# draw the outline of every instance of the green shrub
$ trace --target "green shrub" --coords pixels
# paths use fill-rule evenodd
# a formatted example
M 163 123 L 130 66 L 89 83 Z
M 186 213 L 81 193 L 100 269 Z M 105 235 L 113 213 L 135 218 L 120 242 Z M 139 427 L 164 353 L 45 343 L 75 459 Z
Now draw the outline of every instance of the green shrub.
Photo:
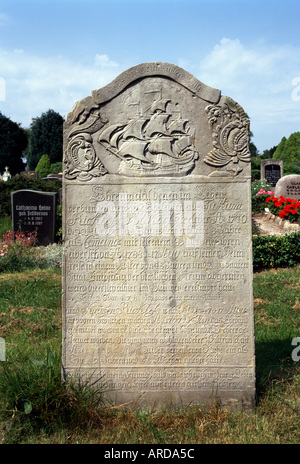
M 295 233 L 279 236 L 259 236 L 253 237 L 253 266 L 254 270 L 271 268 L 272 267 L 281 267 L 299 265 L 300 261 L 300 232 L 295 232 Z
M 51 172 L 49 173 L 54 174 L 58 174 L 62 172 L 63 168 L 63 163 L 61 162 L 58 162 L 51 164 Z
M 42 268 L 40 269 L 51 268 L 61 268 L 63 247 L 55 243 L 44 247 L 35 247 L 35 242 L 36 234 L 32 233 L 26 234 L 19 232 L 13 233 L 12 231 L 8 231 L 3 237 L 2 242 L 0 239 L 0 272 L 19 272 L 27 269 Z
M 0 241 L 0 272 L 9 272 L 17 270 L 19 271 L 37 266 L 34 254 L 34 246 L 36 239 L 36 233 L 31 233 L 27 234 L 20 232 L 13 233 L 10 229 L 3 237 L 2 241 Z
M 275 191 L 273 190 L 274 188 L 265 180 L 256 180 L 252 182 L 251 187 L 251 195 L 253 196 L 257 194 L 260 190 L 271 191 Z
M 44 247 L 40 247 L 36 252 L 36 263 L 39 268 L 60 268 L 62 263 L 63 247 L 60 245 L 54 243 Z
M 266 194 L 259 194 L 261 195 L 256 195 L 252 197 L 252 212 L 255 213 L 263 212 L 267 206 L 266 199 L 270 197 L 270 195 Z
M 256 169 L 252 169 L 251 174 L 252 179 L 258 180 L 259 178 L 260 180 L 261 174 L 260 170 Z
M 300 166 L 297 166 L 297 165 L 284 162 L 283 168 L 284 174 L 285 175 L 295 174 L 300 175 Z
M 45 155 L 42 155 L 37 165 L 35 170 L 38 174 L 38 176 L 41 180 L 43 177 L 47 177 L 48 174 L 50 174 L 51 168 L 51 163 L 50 158 L 47 154 L 43 154 Z

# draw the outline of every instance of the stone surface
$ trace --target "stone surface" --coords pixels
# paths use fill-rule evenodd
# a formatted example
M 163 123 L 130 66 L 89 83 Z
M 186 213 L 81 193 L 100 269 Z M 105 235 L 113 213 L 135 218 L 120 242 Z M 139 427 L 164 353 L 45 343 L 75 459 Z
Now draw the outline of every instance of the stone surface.
M 300 201 L 300 175 L 292 174 L 294 175 L 290 175 L 284 176 L 280 179 L 276 185 L 275 192 L 274 191 L 275 196 L 279 198 L 281 195 L 285 198 L 289 198 L 294 199 Z
M 37 231 L 37 240 L 39 245 L 45 246 L 55 242 L 56 212 L 57 194 L 54 192 L 42 192 L 30 190 L 20 190 L 11 193 L 13 230 L 17 231 L 21 229 L 25 233 Z
M 63 272 L 63 364 L 67 373 L 92 374 L 93 380 L 102 377 L 109 385 L 109 396 L 119 404 L 152 407 L 208 402 L 214 396 L 229 407 L 252 408 L 254 403 L 255 390 L 254 323 L 253 318 L 250 165 L 249 138 L 249 122 L 242 108 L 230 98 L 222 96 L 218 90 L 209 88 L 182 69 L 168 63 L 146 63 L 127 70 L 107 86 L 76 104 L 68 116 L 64 129 L 63 228 L 64 257 Z
M 252 219 L 258 228 L 261 235 L 275 235 L 280 236 L 300 231 L 300 223 L 292 223 L 286 220 L 284 220 L 271 213 L 263 212 L 261 213 L 257 213 L 252 216 Z
M 265 180 L 274 187 L 276 184 L 283 175 L 283 160 L 269 159 L 261 161 L 261 180 Z

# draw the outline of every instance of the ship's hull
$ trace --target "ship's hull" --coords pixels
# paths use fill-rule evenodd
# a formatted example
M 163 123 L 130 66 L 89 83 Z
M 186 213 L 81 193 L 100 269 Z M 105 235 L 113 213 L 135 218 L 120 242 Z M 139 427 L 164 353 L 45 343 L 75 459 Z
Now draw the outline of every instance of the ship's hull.
M 131 159 L 129 160 L 124 160 L 120 163 L 119 170 L 119 174 L 132 177 L 140 176 L 151 177 L 171 177 L 169 176 L 178 177 L 183 176 L 190 172 L 194 167 L 194 160 L 192 160 L 188 163 L 182 164 L 162 165 L 156 164 L 158 165 L 148 164 L 150 165 L 143 164 L 137 160 Z

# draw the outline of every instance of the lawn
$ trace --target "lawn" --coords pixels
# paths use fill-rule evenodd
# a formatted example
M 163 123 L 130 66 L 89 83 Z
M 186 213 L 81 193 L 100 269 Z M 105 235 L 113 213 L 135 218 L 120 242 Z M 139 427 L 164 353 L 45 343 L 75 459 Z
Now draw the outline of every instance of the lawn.
M 300 336 L 300 265 L 292 268 L 274 269 L 254 274 L 254 293 L 256 341 L 257 387 L 257 404 L 254 413 L 232 412 L 220 409 L 214 402 L 209 408 L 198 405 L 172 412 L 160 411 L 133 411 L 102 404 L 106 385 L 99 384 L 96 390 L 91 390 L 85 381 L 75 384 L 61 382 L 61 269 L 32 270 L 14 274 L 0 274 L 0 336 L 5 340 L 6 352 L 6 361 L 0 363 L 0 443 L 32 443 L 36 444 L 67 443 L 136 444 L 265 443 L 300 443 L 300 365 L 292 359 L 292 352 L 298 354 L 297 346 L 292 346 L 292 340 Z

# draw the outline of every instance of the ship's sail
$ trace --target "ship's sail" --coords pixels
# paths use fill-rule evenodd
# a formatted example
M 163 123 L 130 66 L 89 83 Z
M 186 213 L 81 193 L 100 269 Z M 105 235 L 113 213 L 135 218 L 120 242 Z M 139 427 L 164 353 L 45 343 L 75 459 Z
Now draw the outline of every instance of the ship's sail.
M 161 97 L 161 99 L 154 101 L 151 106 L 149 110 L 150 114 L 152 114 L 158 112 L 166 112 L 166 108 L 167 104 L 172 100 L 166 99 L 162 99 Z
M 188 121 L 187 119 L 185 120 L 179 118 L 176 120 L 172 121 L 168 128 L 168 129 L 171 134 L 176 133 L 180 133 L 184 134 L 186 133 L 185 126 Z
M 141 140 L 143 140 L 143 135 L 142 130 L 147 121 L 148 120 L 144 118 L 140 118 L 136 120 L 134 120 L 128 124 L 124 132 L 123 133 L 123 137 L 125 140 L 129 138 L 133 138 Z
M 127 125 L 125 124 L 113 124 L 106 128 L 101 134 L 98 140 L 100 142 L 105 142 L 113 146 L 116 147 L 116 145 L 114 144 L 112 145 L 112 139 L 114 134 L 116 134 L 118 135 L 120 130 L 121 130 Z
M 149 138 L 153 137 L 156 134 L 170 135 L 166 127 L 166 124 L 170 116 L 170 114 L 164 113 L 155 113 L 150 119 L 145 130 L 145 136 Z
M 143 161 L 147 163 L 151 163 L 151 160 L 150 160 L 145 157 L 145 146 L 149 143 L 146 141 L 141 141 L 129 140 L 131 141 L 126 141 L 122 143 L 120 148 L 119 149 L 119 155 L 120 155 L 125 158 L 134 158 Z

